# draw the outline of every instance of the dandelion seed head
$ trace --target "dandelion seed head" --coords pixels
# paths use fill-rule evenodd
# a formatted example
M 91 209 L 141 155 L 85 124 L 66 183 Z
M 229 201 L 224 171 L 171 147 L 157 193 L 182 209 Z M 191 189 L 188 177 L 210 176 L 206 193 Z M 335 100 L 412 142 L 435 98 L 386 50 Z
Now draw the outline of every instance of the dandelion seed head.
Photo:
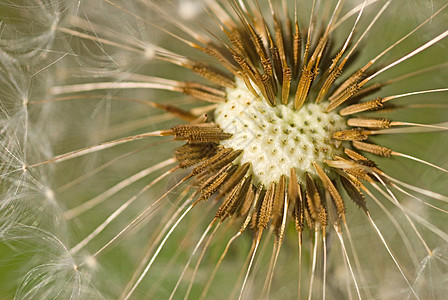
M 428 148 L 423 138 L 418 144 L 412 132 L 428 137 L 433 123 L 446 118 L 446 109 L 418 109 L 437 99 L 443 106 L 446 94 L 426 92 L 388 102 L 381 102 L 395 94 L 446 87 L 446 59 L 441 55 L 446 47 L 443 1 L 269 1 L 265 0 L 89 1 L 27 0 L 17 6 L 12 0 L 0 5 L 28 22 L 2 20 L 0 35 L 1 135 L 0 238 L 8 243 L 11 235 L 31 241 L 30 248 L 41 255 L 30 261 L 15 287 L 17 298 L 119 299 L 182 299 L 237 299 L 293 299 L 399 299 L 444 294 L 445 279 L 447 251 L 436 247 L 447 243 L 446 221 L 448 197 L 431 191 L 446 192 L 446 144 L 438 131 L 430 140 L 441 139 Z M 28 229 L 48 228 L 53 234 L 38 234 L 37 242 L 23 224 L 33 225 Z M 406 35 L 422 24 L 416 34 Z
M 266 100 L 257 100 L 241 80 L 237 80 L 237 87 L 227 89 L 227 102 L 217 106 L 215 113 L 215 121 L 224 131 L 232 134 L 231 138 L 222 141 L 221 145 L 230 148 L 244 150 L 239 162 L 241 164 L 247 163 L 251 164 L 255 182 L 260 182 L 266 186 L 275 181 L 283 175 L 289 176 L 291 168 L 296 168 L 297 177 L 304 182 L 306 173 L 317 175 L 312 162 L 323 164 L 323 162 L 343 153 L 341 145 L 336 141 L 332 140 L 333 133 L 347 128 L 344 118 L 333 112 L 326 113 L 324 104 L 307 103 L 299 110 L 294 110 L 292 105 L 278 105 L 274 107 L 270 106 Z

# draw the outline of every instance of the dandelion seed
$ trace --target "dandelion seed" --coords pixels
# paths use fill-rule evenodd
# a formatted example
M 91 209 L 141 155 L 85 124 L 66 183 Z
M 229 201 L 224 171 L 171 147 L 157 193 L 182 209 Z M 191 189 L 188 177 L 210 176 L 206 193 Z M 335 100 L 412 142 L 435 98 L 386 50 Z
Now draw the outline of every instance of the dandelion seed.
M 47 261 L 32 260 L 30 270 L 14 288 L 17 298 L 139 298 L 337 299 L 398 298 L 423 299 L 443 295 L 444 280 L 427 283 L 434 274 L 443 277 L 446 271 L 435 262 L 446 262 L 447 229 L 446 162 L 446 118 L 442 101 L 446 98 L 446 12 L 448 4 L 432 3 L 428 15 L 401 25 L 398 19 L 388 20 L 401 5 L 394 1 L 239 1 L 126 1 L 104 0 L 61 3 L 48 0 L 30 6 L 5 4 L 13 12 L 21 12 L 26 19 L 36 9 L 44 30 L 25 32 L 26 38 L 13 36 L 22 26 L 5 27 L 6 39 L 0 43 L 1 83 L 7 92 L 1 94 L 2 198 L 0 208 L 0 238 L 14 250 L 21 250 L 15 241 L 28 239 L 27 231 L 39 232 L 53 248 Z M 33 198 L 40 199 L 37 210 Z

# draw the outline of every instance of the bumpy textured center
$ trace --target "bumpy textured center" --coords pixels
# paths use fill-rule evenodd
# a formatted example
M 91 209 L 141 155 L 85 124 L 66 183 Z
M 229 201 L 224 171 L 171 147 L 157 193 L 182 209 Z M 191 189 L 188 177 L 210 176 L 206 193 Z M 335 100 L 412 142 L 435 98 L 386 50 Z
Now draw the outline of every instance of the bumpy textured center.
M 264 101 L 257 100 L 242 81 L 238 81 L 235 89 L 227 89 L 227 102 L 219 105 L 215 111 L 215 121 L 225 132 L 233 134 L 231 138 L 221 142 L 222 146 L 245 150 L 239 159 L 239 163 L 243 164 L 247 162 L 251 163 L 251 171 L 254 176 L 254 181 L 267 185 L 279 179 L 281 175 L 289 176 L 291 168 L 295 168 L 298 179 L 303 181 L 306 173 L 317 174 L 312 164 L 314 160 L 325 168 L 324 159 L 332 159 L 334 155 L 340 155 L 342 151 L 337 142 L 331 139 L 333 132 L 346 128 L 345 120 L 335 112 L 328 113 L 324 112 L 325 104 L 305 103 L 300 110 L 295 110 L 289 105 L 279 105 L 272 107 Z

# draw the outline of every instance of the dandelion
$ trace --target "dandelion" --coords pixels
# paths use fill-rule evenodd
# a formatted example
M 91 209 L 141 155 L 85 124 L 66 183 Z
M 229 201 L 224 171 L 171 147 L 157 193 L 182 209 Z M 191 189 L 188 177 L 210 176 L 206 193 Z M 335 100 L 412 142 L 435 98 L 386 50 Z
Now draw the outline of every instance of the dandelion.
M 8 13 L 0 41 L 2 125 L 0 232 L 4 256 L 10 258 L 3 269 L 11 275 L 3 295 L 20 299 L 110 298 L 115 299 L 274 299 L 282 297 L 288 299 L 441 299 L 446 292 L 447 233 L 446 158 L 446 42 L 446 4 L 437 2 L 363 1 L 200 1 L 180 0 L 176 2 L 107 0 L 63 2 L 49 0 L 2 4 Z M 40 26 L 22 26 L 24 18 Z M 14 273 L 9 265 L 21 266 Z

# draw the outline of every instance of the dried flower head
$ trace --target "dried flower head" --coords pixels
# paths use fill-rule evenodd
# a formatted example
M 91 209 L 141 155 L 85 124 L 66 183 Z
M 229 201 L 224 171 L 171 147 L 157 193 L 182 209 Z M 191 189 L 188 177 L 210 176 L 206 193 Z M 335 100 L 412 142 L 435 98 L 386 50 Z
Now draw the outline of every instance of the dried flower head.
M 109 0 L 64 2 L 47 0 L 3 4 L 10 22 L 0 40 L 2 137 L 2 201 L 0 205 L 0 238 L 11 248 L 5 252 L 21 251 L 17 261 L 28 260 L 31 267 L 20 283 L 11 282 L 17 299 L 117 298 L 224 299 L 305 298 L 309 299 L 376 298 L 438 299 L 446 293 L 448 247 L 446 171 L 446 120 L 447 5 L 438 1 L 411 4 L 411 13 L 419 9 L 430 14 L 389 19 L 395 9 L 406 9 L 410 2 L 372 0 L 358 1 L 310 1 L 238 0 L 121 1 Z M 22 25 L 23 18 L 40 25 L 34 30 Z

